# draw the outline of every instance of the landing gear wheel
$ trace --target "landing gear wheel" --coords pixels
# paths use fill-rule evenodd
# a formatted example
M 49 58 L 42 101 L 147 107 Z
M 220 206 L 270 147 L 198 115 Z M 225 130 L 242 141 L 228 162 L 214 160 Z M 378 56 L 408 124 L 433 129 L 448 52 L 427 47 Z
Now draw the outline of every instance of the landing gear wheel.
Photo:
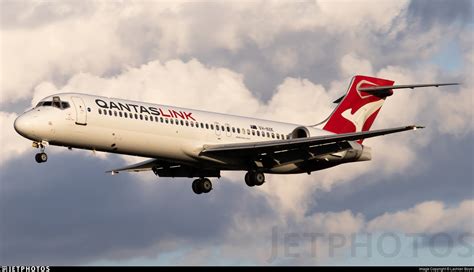
M 253 182 L 256 186 L 260 186 L 264 184 L 265 182 L 265 178 L 264 174 L 260 172 L 256 172 L 253 176 Z
M 198 194 L 205 193 L 209 193 L 212 189 L 212 183 L 209 179 L 205 178 L 201 178 L 193 181 L 192 185 L 192 189 L 194 193 Z
M 46 162 L 48 158 L 46 153 L 42 152 L 43 153 L 37 153 L 35 156 L 35 158 L 36 162 L 41 163 L 42 163 Z
M 245 178 L 245 183 L 250 187 L 257 186 L 261 186 L 265 181 L 265 177 L 263 173 L 262 172 L 254 171 L 250 171 L 246 173 Z
M 195 194 L 200 194 L 203 192 L 200 189 L 200 179 L 197 179 L 193 181 L 192 185 L 192 189 Z
M 206 178 L 200 180 L 200 188 L 203 193 L 209 193 L 212 189 L 212 184 L 210 180 Z
M 247 172 L 245 175 L 245 183 L 250 187 L 256 186 L 255 185 L 252 181 L 250 172 Z

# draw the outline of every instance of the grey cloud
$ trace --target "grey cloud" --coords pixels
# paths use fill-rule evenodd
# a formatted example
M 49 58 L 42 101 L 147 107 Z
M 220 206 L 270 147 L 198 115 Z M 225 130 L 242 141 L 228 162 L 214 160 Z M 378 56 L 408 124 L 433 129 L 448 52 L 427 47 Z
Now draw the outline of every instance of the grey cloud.
M 76 17 L 87 17 L 95 12 L 96 2 L 90 0 L 80 1 L 69 0 L 63 1 L 34 1 L 36 2 L 22 0 L 18 1 L 10 0 L 6 0 L 1 3 L 0 15 L 1 28 L 6 29 L 29 28 L 35 28 L 50 24 L 56 23 L 60 21 L 70 19 Z
M 319 191 L 314 192 L 314 202 L 308 210 L 308 214 L 331 211 L 336 212 L 349 209 L 354 213 L 362 213 L 369 220 L 386 212 L 393 212 L 410 208 L 416 204 L 424 201 L 441 200 L 451 204 L 455 204 L 472 197 L 474 190 L 473 184 L 474 174 L 472 167 L 473 159 L 472 133 L 462 140 L 456 140 L 445 137 L 440 137 L 434 140 L 432 146 L 428 149 L 422 149 L 418 157 L 422 161 L 418 162 L 422 170 L 411 173 L 400 173 L 390 178 L 379 176 L 375 174 L 361 176 L 352 182 L 334 186 L 330 193 Z
M 450 24 L 456 22 L 463 24 L 472 23 L 474 18 L 473 15 L 473 1 L 469 0 L 445 1 L 447 0 L 412 0 L 408 8 L 408 12 L 409 20 L 418 21 L 420 27 L 426 28 L 431 27 L 436 24 Z
M 109 162 L 71 154 L 59 154 L 45 165 L 37 165 L 30 154 L 16 158 L 1 168 L 0 205 L 0 263 L 84 264 L 102 259 L 121 259 L 158 254 L 169 241 L 176 241 L 182 248 L 218 246 L 225 242 L 226 230 L 237 224 L 234 214 L 242 213 L 247 218 L 276 218 L 279 211 L 272 208 L 264 197 L 253 194 L 245 185 L 223 181 L 215 182 L 215 191 L 205 196 L 195 196 L 190 189 L 190 180 L 161 181 L 157 183 L 143 183 L 134 175 L 105 176 L 103 171 L 123 163 L 114 157 Z M 135 54 L 122 65 L 138 66 L 156 59 L 165 60 L 178 58 L 184 61 L 195 58 L 205 65 L 228 68 L 243 74 L 246 86 L 261 100 L 268 100 L 287 76 L 307 78 L 326 87 L 333 81 L 341 79 L 340 62 L 345 53 L 353 53 L 370 61 L 376 71 L 390 64 L 405 67 L 418 67 L 426 58 L 403 42 L 414 40 L 431 50 L 440 44 L 419 39 L 420 35 L 439 28 L 445 40 L 459 36 L 459 28 L 450 28 L 455 23 L 472 23 L 472 1 L 412 1 L 408 9 L 408 18 L 397 18 L 395 25 L 406 19 L 410 26 L 391 38 L 385 33 L 358 32 L 352 33 L 333 33 L 323 27 L 301 31 L 286 31 L 276 34 L 273 41 L 263 46 L 241 33 L 241 47 L 234 50 L 212 45 L 213 31 L 228 13 L 208 9 L 222 4 L 189 5 L 184 12 L 187 18 L 196 16 L 190 39 L 193 43 L 189 52 L 181 52 L 171 47 L 163 48 L 163 32 L 155 23 L 158 17 L 141 14 L 121 21 L 116 31 L 122 46 Z M 360 213 L 370 219 L 383 213 L 406 209 L 421 201 L 434 199 L 454 203 L 472 196 L 472 134 L 462 139 L 448 139 L 438 136 L 432 141 L 437 145 L 422 150 L 418 158 L 425 158 L 428 162 L 427 170 L 417 173 L 400 173 L 389 178 L 366 175 L 324 193 L 319 191 L 314 193 L 315 202 L 307 211 L 308 215 L 320 212 L 351 210 L 355 214 Z M 28 3 L 2 2 L 2 28 L 31 28 L 59 22 L 67 18 L 89 15 L 95 11 L 88 3 L 71 10 L 54 8 L 50 1 L 39 5 L 32 14 L 21 20 L 17 18 Z M 297 64 L 288 70 L 279 70 L 272 61 L 275 55 L 282 50 L 290 50 L 295 53 Z M 53 67 L 44 80 L 51 80 L 60 87 L 77 72 L 65 73 Z M 12 105 L 2 105 L 2 110 L 20 112 L 29 101 L 22 101 Z M 112 65 L 105 69 L 104 76 L 113 76 L 121 72 L 122 67 Z M 296 229 L 298 222 L 286 217 L 289 230 Z M 244 243 L 241 248 L 250 252 L 256 249 Z M 318 182 L 318 173 L 313 173 L 314 182 Z M 345 171 L 342 167 L 326 171 Z M 441 75 L 448 78 L 452 75 Z
M 102 259 L 118 258 L 127 259 L 141 254 L 148 255 L 160 254 L 156 248 L 161 242 L 184 241 L 192 247 L 219 244 L 233 223 L 235 213 L 243 210 L 248 217 L 257 217 L 274 214 L 264 198 L 250 193 L 243 182 L 239 184 L 229 182 L 223 179 L 214 183 L 215 190 L 209 195 L 195 195 L 190 188 L 190 180 L 161 180 L 155 183 L 139 181 L 135 175 L 106 175 L 103 170 L 122 164 L 115 159 L 107 161 L 90 158 L 78 160 L 73 153 L 53 155 L 46 165 L 37 165 L 32 158 L 32 154 L 28 154 L 11 161 L 1 169 L 0 206 L 1 228 L 0 261 L 4 264 L 81 264 Z

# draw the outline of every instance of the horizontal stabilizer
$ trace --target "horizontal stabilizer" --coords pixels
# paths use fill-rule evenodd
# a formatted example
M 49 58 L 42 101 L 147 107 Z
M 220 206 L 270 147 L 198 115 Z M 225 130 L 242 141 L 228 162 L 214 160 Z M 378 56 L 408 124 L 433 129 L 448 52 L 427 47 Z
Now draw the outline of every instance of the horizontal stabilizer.
M 433 84 L 417 84 L 401 85 L 383 86 L 363 87 L 357 89 L 360 91 L 362 91 L 370 93 L 375 92 L 388 90 L 397 89 L 411 89 L 425 87 L 435 87 L 444 86 L 455 85 L 459 85 L 459 83 L 435 83 Z

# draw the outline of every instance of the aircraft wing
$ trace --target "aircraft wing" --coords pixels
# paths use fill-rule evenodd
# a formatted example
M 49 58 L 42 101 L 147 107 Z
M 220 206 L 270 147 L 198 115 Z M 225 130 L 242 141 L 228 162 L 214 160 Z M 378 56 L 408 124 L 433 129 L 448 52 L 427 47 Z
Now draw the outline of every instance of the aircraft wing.
M 383 135 L 424 128 L 420 126 L 407 126 L 402 127 L 360 132 L 340 134 L 335 134 L 302 138 L 284 140 L 257 142 L 232 144 L 214 145 L 205 145 L 200 155 L 212 157 L 216 155 L 242 156 L 251 155 L 255 156 L 281 152 L 292 150 L 302 150 L 315 147 L 331 147 L 328 151 L 329 153 L 341 151 L 351 147 L 346 145 L 349 141 L 353 141 L 375 137 Z
M 351 141 L 411 130 L 415 130 L 424 127 L 416 126 L 407 126 L 403 127 L 360 132 L 340 134 L 333 134 L 320 136 L 283 140 L 245 143 L 214 145 L 205 145 L 199 156 L 211 158 L 225 158 L 223 159 L 236 158 L 249 159 L 259 157 L 268 157 L 264 164 L 283 164 L 297 161 L 304 160 L 308 153 L 316 156 L 334 153 L 354 148 Z M 204 164 L 199 166 L 167 161 L 162 159 L 151 159 L 139 163 L 116 169 L 111 170 L 106 172 L 114 174 L 122 172 L 138 172 L 151 170 L 157 175 L 161 177 L 220 177 L 220 170 Z
M 213 177 L 220 177 L 220 172 L 215 169 L 209 169 L 202 167 L 195 167 L 188 165 L 180 163 L 167 161 L 159 159 L 151 159 L 139 163 L 112 170 L 106 171 L 107 173 L 116 174 L 123 172 L 137 172 L 148 171 L 152 170 L 155 174 L 161 177 L 198 177 L 202 176 Z
M 105 172 L 108 173 L 115 174 L 121 172 L 136 172 L 147 171 L 152 170 L 153 167 L 159 165 L 159 160 L 155 159 L 151 159 L 139 163 L 120 168 L 107 171 Z

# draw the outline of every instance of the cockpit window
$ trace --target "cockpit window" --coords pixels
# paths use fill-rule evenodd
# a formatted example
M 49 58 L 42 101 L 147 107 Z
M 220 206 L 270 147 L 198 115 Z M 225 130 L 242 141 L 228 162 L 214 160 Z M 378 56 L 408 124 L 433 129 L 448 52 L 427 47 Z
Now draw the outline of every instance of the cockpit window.
M 37 107 L 41 107 L 52 106 L 61 109 L 66 109 L 70 107 L 70 105 L 68 102 L 59 100 L 61 99 L 59 98 L 61 97 L 55 96 L 52 101 L 41 101 L 35 106 Z

